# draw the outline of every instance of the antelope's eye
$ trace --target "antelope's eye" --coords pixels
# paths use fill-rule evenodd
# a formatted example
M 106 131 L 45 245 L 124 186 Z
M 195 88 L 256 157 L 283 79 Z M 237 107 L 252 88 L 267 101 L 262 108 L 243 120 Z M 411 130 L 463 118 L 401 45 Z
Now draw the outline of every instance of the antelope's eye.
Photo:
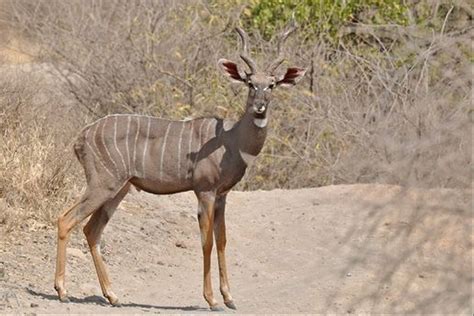
M 258 88 L 250 81 L 248 81 L 248 85 L 251 89 L 258 90 Z
M 269 89 L 274 89 L 275 87 L 275 83 L 271 83 L 269 86 Z

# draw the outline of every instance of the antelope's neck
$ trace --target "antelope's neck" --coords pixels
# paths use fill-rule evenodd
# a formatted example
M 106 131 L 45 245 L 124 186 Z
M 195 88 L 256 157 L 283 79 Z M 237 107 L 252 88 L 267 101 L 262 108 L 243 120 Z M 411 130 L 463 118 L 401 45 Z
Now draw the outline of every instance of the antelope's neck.
M 260 152 L 263 147 L 267 134 L 267 130 L 268 116 L 256 117 L 254 114 L 246 112 L 239 122 L 238 121 L 237 133 L 239 149 L 242 152 L 249 154 L 253 156 L 257 156 Z

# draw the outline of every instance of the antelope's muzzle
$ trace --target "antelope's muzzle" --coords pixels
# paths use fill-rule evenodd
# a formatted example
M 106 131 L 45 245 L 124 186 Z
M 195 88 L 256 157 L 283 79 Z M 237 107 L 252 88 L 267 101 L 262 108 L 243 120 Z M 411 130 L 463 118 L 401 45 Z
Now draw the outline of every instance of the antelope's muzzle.
M 261 105 L 257 105 L 254 107 L 255 113 L 259 114 L 263 114 L 266 111 L 267 107 L 265 104 L 259 104 Z

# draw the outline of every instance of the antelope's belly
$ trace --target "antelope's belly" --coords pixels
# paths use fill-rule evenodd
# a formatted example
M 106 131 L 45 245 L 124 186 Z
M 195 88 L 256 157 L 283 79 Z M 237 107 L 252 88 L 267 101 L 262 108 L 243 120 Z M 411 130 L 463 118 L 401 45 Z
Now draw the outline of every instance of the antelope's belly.
M 192 189 L 192 182 L 189 180 L 185 180 L 177 181 L 162 179 L 164 180 L 158 181 L 155 179 L 137 178 L 133 178 L 129 181 L 139 189 L 150 193 L 157 194 L 171 194 L 181 192 L 188 191 Z

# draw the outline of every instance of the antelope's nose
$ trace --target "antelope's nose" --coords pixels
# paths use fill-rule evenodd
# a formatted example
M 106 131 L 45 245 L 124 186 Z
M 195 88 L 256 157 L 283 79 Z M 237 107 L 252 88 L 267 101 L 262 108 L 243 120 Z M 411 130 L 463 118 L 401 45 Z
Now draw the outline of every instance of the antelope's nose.
M 254 106 L 255 111 L 257 114 L 261 114 L 265 112 L 266 108 L 266 104 L 260 103 L 262 104 L 256 104 L 255 108 Z

